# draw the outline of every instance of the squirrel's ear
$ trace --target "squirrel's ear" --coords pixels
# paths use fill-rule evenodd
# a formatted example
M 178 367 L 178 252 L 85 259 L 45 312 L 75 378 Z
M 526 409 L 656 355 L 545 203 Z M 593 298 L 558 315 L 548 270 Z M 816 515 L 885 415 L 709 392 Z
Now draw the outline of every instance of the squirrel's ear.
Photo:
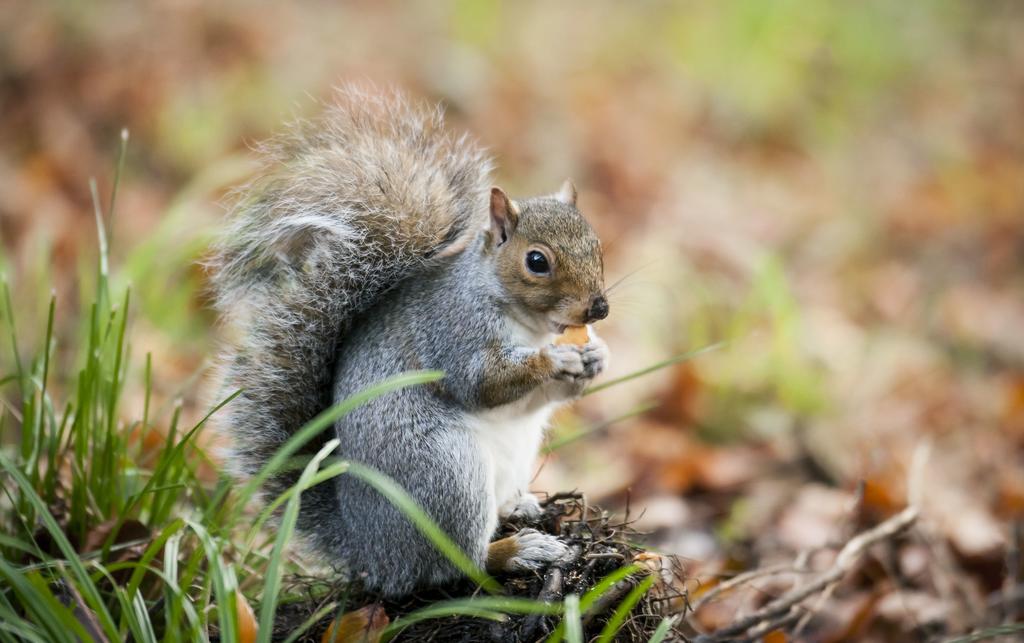
M 577 197 L 577 190 L 573 183 L 570 179 L 566 179 L 555 196 L 557 200 L 563 203 L 574 206 L 576 205 Z
M 518 223 L 519 211 L 517 207 L 499 187 L 493 187 L 490 196 L 490 231 L 492 239 L 496 247 L 505 243 L 514 233 Z

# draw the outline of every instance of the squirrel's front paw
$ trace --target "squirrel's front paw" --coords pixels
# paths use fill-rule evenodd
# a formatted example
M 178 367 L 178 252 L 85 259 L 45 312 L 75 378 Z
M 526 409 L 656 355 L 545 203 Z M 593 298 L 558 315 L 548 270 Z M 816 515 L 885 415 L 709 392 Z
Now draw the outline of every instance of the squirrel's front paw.
M 553 345 L 543 348 L 543 354 L 552 362 L 553 375 L 554 379 L 573 380 L 583 375 L 584 371 L 583 353 L 582 348 L 574 345 Z
M 521 530 L 511 537 L 515 544 L 515 553 L 505 561 L 504 570 L 512 572 L 524 572 L 537 570 L 565 556 L 568 551 L 567 546 L 555 536 L 539 532 L 534 529 L 527 528 Z
M 586 344 L 582 348 L 581 358 L 583 365 L 583 370 L 582 377 L 586 379 L 593 379 L 606 369 L 609 361 L 610 353 L 606 344 L 602 340 L 597 340 Z

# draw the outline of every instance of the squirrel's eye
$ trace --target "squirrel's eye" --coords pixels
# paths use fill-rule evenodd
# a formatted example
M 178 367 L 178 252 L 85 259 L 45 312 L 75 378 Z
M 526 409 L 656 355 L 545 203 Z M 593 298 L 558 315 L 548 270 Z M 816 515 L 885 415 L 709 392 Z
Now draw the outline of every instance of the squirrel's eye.
M 532 273 L 540 275 L 547 275 L 550 271 L 550 266 L 546 257 L 540 251 L 532 250 L 526 256 L 526 266 Z

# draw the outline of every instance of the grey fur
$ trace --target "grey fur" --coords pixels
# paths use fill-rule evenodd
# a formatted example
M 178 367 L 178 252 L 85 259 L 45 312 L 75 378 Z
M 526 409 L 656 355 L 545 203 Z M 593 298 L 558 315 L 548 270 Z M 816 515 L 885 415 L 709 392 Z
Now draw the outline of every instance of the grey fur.
M 331 380 L 337 344 L 356 316 L 407 275 L 430 267 L 447 248 L 466 243 L 486 221 L 486 200 L 491 162 L 479 146 L 464 137 L 454 137 L 444 129 L 441 110 L 412 105 L 398 94 L 380 95 L 346 87 L 318 121 L 295 123 L 286 134 L 263 146 L 264 173 L 244 190 L 210 263 L 217 306 L 234 336 L 218 368 L 222 397 L 241 388 L 243 392 L 221 415 L 217 422 L 243 449 L 234 448 L 227 461 L 240 474 L 253 475 L 297 429 L 331 404 Z M 296 475 L 283 475 L 273 479 L 266 490 L 274 495 L 293 485 Z
M 335 400 L 342 400 L 369 383 L 418 367 L 443 369 L 447 376 L 436 385 L 406 389 L 380 397 L 340 419 L 336 426 L 340 456 L 372 466 L 400 483 L 475 562 L 484 563 L 497 509 L 487 489 L 486 466 L 471 427 L 474 414 L 488 405 L 479 394 L 485 375 L 484 347 L 507 342 L 507 296 L 483 254 L 484 236 L 448 264 L 404 282 L 356 324 L 340 349 L 335 380 Z M 310 524 L 319 550 L 348 563 L 350 570 L 389 594 L 402 594 L 418 586 L 449 580 L 457 575 L 455 568 L 388 501 L 351 475 L 337 478 L 336 490 L 339 507 L 326 529 Z M 529 569 L 530 551 L 509 562 L 517 569 Z M 402 555 L 396 558 L 395 541 L 401 542 Z
M 301 427 L 327 407 L 393 374 L 424 368 L 445 370 L 446 378 L 435 384 L 396 391 L 358 408 L 336 424 L 340 456 L 369 465 L 399 482 L 473 560 L 483 565 L 498 511 L 472 421 L 477 412 L 529 397 L 541 405 L 573 397 L 604 367 L 604 346 L 538 348 L 518 345 L 509 320 L 524 313 L 499 273 L 487 224 L 490 161 L 473 141 L 445 132 L 440 111 L 414 106 L 398 95 L 369 94 L 346 88 L 321 120 L 296 123 L 286 135 L 264 147 L 265 171 L 243 194 L 211 263 L 218 307 L 234 336 L 219 367 L 222 393 L 243 389 L 217 421 L 234 445 L 227 459 L 238 475 L 253 475 Z M 303 539 L 324 561 L 364 578 L 367 586 L 390 596 L 457 577 L 457 572 L 394 506 L 359 480 L 343 475 L 303 493 L 298 527 Z M 544 237 L 552 229 L 551 245 L 564 250 L 563 268 L 584 295 L 601 286 L 600 248 L 595 236 L 574 206 L 543 197 L 522 202 L 522 228 Z M 565 550 L 553 536 L 523 534 L 523 548 L 507 565 L 530 570 Z M 275 497 L 297 481 L 294 471 L 273 476 L 264 491 Z M 564 306 L 561 297 L 537 305 Z M 307 448 L 315 451 L 326 437 Z

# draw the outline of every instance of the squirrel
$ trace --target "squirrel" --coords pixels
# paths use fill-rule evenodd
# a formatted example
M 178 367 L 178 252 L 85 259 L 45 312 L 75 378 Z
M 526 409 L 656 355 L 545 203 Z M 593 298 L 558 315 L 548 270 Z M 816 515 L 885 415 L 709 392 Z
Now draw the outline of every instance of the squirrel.
M 554 345 L 553 339 L 567 328 L 602 320 L 610 310 L 604 293 L 602 248 L 598 237 L 576 207 L 577 191 L 568 179 L 554 195 L 513 200 L 489 181 L 493 163 L 475 140 L 446 130 L 442 108 L 416 104 L 398 92 L 374 93 L 342 87 L 320 118 L 294 123 L 283 135 L 262 146 L 263 170 L 241 193 L 210 262 L 215 304 L 231 333 L 218 367 L 222 391 L 242 390 L 218 419 L 219 431 L 230 439 L 226 464 L 237 476 L 253 476 L 296 431 L 329 406 L 387 377 L 410 370 L 438 369 L 445 375 L 435 383 L 392 391 L 348 413 L 306 450 L 312 452 L 333 436 L 340 440 L 337 456 L 366 465 L 394 479 L 476 563 L 493 573 L 537 570 L 567 553 L 559 538 L 527 528 L 492 543 L 500 516 L 537 517 L 542 508 L 526 487 L 552 410 L 577 397 L 608 364 L 608 346 L 592 332 L 586 345 Z M 460 573 L 389 501 L 354 476 L 341 475 L 302 492 L 297 528 L 300 543 L 321 562 L 361 579 L 366 588 L 391 598 L 460 578 Z M 297 471 L 275 473 L 262 490 L 272 498 L 296 483 Z

